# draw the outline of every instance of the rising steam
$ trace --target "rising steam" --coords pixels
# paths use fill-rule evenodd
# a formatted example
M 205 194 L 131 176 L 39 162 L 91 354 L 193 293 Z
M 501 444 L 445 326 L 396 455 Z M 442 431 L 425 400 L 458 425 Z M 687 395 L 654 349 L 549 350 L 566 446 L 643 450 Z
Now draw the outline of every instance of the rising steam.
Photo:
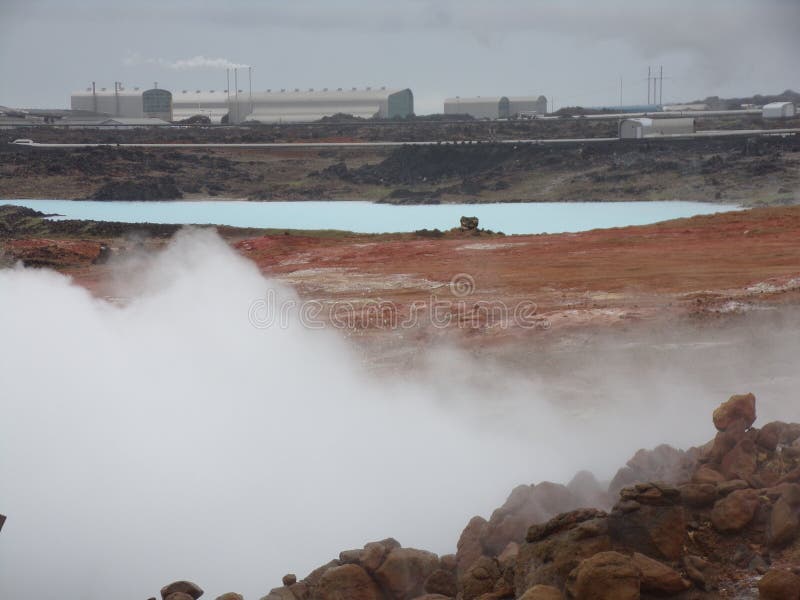
M 558 356 L 542 356 L 541 368 L 519 372 L 451 351 L 430 352 L 425 369 L 396 378 L 372 376 L 337 333 L 303 329 L 299 324 L 262 330 L 248 323 L 248 307 L 270 287 L 285 299 L 294 293 L 262 275 L 211 232 L 181 233 L 165 252 L 144 261 L 134 295 L 123 308 L 97 299 L 55 272 L 18 268 L 0 272 L 0 511 L 9 517 L 0 537 L 0 598 L 54 599 L 148 598 L 167 582 L 183 577 L 198 581 L 211 598 L 227 590 L 241 591 L 250 599 L 264 595 L 288 571 L 302 576 L 347 548 L 392 535 L 404 543 L 443 553 L 453 551 L 459 532 L 472 514 L 490 514 L 516 483 L 566 479 L 583 467 L 608 478 L 637 448 L 665 441 L 684 446 L 710 438 L 707 412 L 721 399 L 717 387 L 730 391 L 727 376 L 748 377 L 754 364 L 749 359 L 703 372 L 675 372 L 667 362 L 628 364 L 622 355 L 601 352 L 579 369 L 557 369 Z M 762 347 L 754 363 L 775 358 Z
M 249 65 L 237 63 L 231 61 L 225 58 L 211 58 L 199 55 L 184 59 L 170 60 L 163 58 L 149 58 L 143 57 L 138 53 L 130 53 L 123 60 L 124 66 L 156 65 L 165 68 L 176 70 L 215 69 L 231 69 L 248 68 Z

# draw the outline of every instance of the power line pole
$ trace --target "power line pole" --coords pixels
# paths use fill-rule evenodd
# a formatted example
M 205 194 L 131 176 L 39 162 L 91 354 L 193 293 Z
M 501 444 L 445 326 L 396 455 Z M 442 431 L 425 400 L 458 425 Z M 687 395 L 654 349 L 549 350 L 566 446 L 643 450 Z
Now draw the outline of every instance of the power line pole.
M 659 93 L 659 105 L 663 105 L 663 65 L 661 65 L 660 68 L 660 72 Z
M 650 96 L 651 88 L 650 90 L 651 78 L 651 67 L 648 67 L 647 88 L 647 103 L 649 106 L 650 102 Z

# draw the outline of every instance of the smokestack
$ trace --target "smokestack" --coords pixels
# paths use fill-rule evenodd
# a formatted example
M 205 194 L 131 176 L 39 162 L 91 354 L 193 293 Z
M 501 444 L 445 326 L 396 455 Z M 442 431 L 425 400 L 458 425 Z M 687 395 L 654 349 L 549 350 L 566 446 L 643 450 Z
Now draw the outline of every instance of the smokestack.
M 235 97 L 234 101 L 236 109 L 236 123 L 239 124 L 239 116 L 238 85 L 238 68 L 234 68 L 234 73 Z
M 96 87 L 96 83 L 94 80 L 92 83 L 93 110 L 93 112 L 97 113 L 97 108 L 98 108 L 97 104 Z

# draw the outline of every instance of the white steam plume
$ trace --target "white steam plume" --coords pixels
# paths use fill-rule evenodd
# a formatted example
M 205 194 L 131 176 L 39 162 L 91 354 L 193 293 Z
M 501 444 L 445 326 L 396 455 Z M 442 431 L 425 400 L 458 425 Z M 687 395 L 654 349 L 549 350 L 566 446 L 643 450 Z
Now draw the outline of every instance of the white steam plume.
M 170 60 L 163 58 L 149 58 L 143 57 L 138 53 L 130 53 L 123 60 L 124 66 L 156 65 L 165 68 L 176 70 L 209 69 L 229 69 L 248 68 L 249 65 L 233 62 L 225 58 L 212 58 L 199 55 L 184 59 Z
M 520 374 L 452 352 L 435 353 L 416 378 L 371 377 L 341 337 L 329 331 L 310 331 L 293 322 L 288 328 L 256 329 L 248 322 L 248 306 L 271 286 L 284 300 L 295 297 L 289 289 L 263 278 L 256 268 L 210 232 L 184 232 L 163 252 L 146 262 L 135 296 L 124 309 L 99 300 L 52 271 L 16 268 L 0 272 L 0 511 L 9 517 L 0 536 L 0 598 L 146 599 L 173 579 L 197 580 L 210 598 L 231 589 L 258 599 L 290 571 L 302 576 L 347 548 L 392 535 L 406 545 L 450 553 L 461 530 L 473 514 L 489 514 L 516 484 L 546 479 L 565 481 L 583 467 L 608 478 L 637 448 L 666 442 L 684 446 L 711 438 L 709 411 L 722 398 L 696 377 L 671 371 L 665 364 L 614 366 L 608 353 L 582 369 L 551 376 L 579 397 L 591 391 L 603 404 L 571 403 L 570 411 L 548 400 L 553 356 L 544 356 L 541 372 Z M 726 389 L 724 369 L 703 375 Z M 730 371 L 745 378 L 751 363 L 744 361 Z M 758 360 L 769 360 L 769 350 L 759 349 Z

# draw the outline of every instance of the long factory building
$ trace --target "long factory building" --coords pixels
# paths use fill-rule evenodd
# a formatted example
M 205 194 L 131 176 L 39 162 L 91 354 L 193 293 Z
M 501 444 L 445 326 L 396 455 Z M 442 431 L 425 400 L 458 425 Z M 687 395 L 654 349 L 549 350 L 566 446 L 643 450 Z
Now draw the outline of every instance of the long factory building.
M 185 90 L 175 93 L 162 89 L 129 89 L 116 84 L 113 89 L 92 87 L 71 94 L 71 108 L 117 117 L 130 118 L 154 118 L 175 122 L 197 117 L 206 118 L 213 124 L 227 123 L 236 124 L 248 122 L 277 123 L 310 122 L 340 114 L 369 119 L 387 119 L 408 117 L 414 114 L 414 98 L 410 89 L 366 88 L 307 90 L 251 92 L 230 90 Z

